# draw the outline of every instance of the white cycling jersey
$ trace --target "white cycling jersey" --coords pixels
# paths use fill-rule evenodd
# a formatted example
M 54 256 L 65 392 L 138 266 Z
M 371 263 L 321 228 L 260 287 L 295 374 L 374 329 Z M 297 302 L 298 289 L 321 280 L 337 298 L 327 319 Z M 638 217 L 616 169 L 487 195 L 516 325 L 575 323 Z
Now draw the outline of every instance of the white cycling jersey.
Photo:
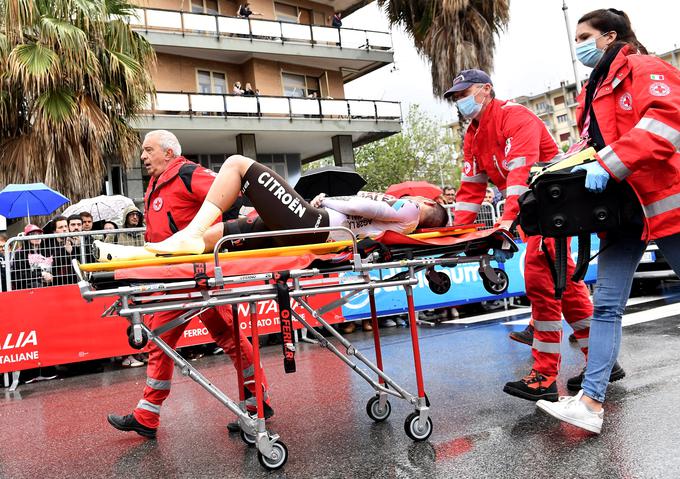
M 320 204 L 329 214 L 329 226 L 342 226 L 351 230 L 357 238 L 374 237 L 388 230 L 404 234 L 408 234 L 414 231 L 418 226 L 420 213 L 419 205 L 413 201 L 405 199 L 382 201 L 359 197 L 351 197 L 347 199 L 331 198 L 324 198 Z M 339 241 L 348 239 L 346 235 L 339 232 L 334 231 L 329 234 L 329 240 Z

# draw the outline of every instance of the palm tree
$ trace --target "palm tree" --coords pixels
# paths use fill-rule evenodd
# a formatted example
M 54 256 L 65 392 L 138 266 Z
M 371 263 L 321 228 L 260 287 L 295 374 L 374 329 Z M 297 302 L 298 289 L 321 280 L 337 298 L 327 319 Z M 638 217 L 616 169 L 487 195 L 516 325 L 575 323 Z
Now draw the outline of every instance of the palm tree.
M 0 184 L 42 181 L 74 200 L 99 194 L 106 168 L 104 160 L 116 158 L 127 168 L 138 153 L 139 137 L 129 124 L 146 103 L 147 95 L 154 91 L 149 70 L 155 63 L 155 54 L 147 41 L 129 28 L 126 19 L 134 7 L 123 0 L 0 0 Z
M 430 61 L 434 94 L 439 97 L 449 88 L 457 72 L 465 69 L 476 68 L 491 72 L 493 65 L 494 35 L 506 26 L 509 20 L 509 0 L 378 0 L 379 5 L 385 7 L 391 25 L 402 25 L 407 33 L 413 38 L 417 50 Z

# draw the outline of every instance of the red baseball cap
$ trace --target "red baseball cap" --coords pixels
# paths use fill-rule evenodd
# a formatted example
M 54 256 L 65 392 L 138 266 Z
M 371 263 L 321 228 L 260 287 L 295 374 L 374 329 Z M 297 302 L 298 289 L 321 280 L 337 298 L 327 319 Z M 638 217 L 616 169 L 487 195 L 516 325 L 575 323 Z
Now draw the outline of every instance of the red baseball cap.
M 31 233 L 36 232 L 43 233 L 42 229 L 36 225 L 32 224 L 28 224 L 24 229 L 24 235 L 27 235 Z

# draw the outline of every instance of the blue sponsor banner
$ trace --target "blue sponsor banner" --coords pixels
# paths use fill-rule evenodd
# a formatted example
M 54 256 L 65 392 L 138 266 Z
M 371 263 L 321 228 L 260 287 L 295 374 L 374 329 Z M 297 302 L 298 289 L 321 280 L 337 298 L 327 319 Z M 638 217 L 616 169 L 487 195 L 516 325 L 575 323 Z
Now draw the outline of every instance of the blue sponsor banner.
M 436 271 L 441 271 L 448 275 L 451 280 L 451 288 L 446 294 L 438 295 L 430 290 L 424 270 L 417 273 L 418 284 L 413 287 L 414 301 L 416 310 L 427 310 L 525 295 L 524 270 L 524 260 L 526 253 L 526 243 L 518 242 L 519 251 L 508 261 L 502 265 L 491 264 L 505 270 L 509 278 L 509 289 L 503 295 L 494 295 L 486 291 L 479 273 L 477 264 L 464 264 L 454 267 L 437 267 Z M 386 315 L 403 313 L 407 311 L 406 297 L 403 286 L 376 288 L 375 297 L 378 315 Z M 343 315 L 347 320 L 361 319 L 370 317 L 368 291 L 363 291 L 342 307 Z M 370 274 L 372 279 L 386 279 L 404 270 L 398 269 L 373 270 Z M 585 278 L 585 282 L 594 282 L 596 278 L 596 259 L 590 264 Z M 591 245 L 591 257 L 599 251 L 599 239 L 592 234 Z M 575 237 L 572 241 L 572 256 L 575 262 L 578 249 L 577 239 Z M 346 273 L 341 275 L 341 280 L 350 280 L 356 273 Z

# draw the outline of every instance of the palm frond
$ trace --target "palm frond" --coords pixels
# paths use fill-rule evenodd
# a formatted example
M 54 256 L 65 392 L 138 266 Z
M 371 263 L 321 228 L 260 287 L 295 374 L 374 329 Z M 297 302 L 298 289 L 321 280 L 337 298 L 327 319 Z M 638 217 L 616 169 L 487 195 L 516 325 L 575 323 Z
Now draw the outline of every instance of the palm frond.
M 430 62 L 433 85 L 433 93 L 438 96 L 448 89 L 457 72 L 464 69 L 476 68 L 491 72 L 493 68 L 493 55 L 497 33 L 506 27 L 509 20 L 509 0 L 378 0 L 379 5 L 385 8 L 390 24 L 402 26 L 406 32 L 413 40 L 417 51 Z
M 0 0 L 0 165 L 0 187 L 11 182 L 44 181 L 73 200 L 97 194 L 101 190 L 106 158 L 116 158 L 126 167 L 138 156 L 139 135 L 129 124 L 142 107 L 153 88 L 150 71 L 156 59 L 150 44 L 118 17 L 132 10 L 133 6 L 123 0 Z

